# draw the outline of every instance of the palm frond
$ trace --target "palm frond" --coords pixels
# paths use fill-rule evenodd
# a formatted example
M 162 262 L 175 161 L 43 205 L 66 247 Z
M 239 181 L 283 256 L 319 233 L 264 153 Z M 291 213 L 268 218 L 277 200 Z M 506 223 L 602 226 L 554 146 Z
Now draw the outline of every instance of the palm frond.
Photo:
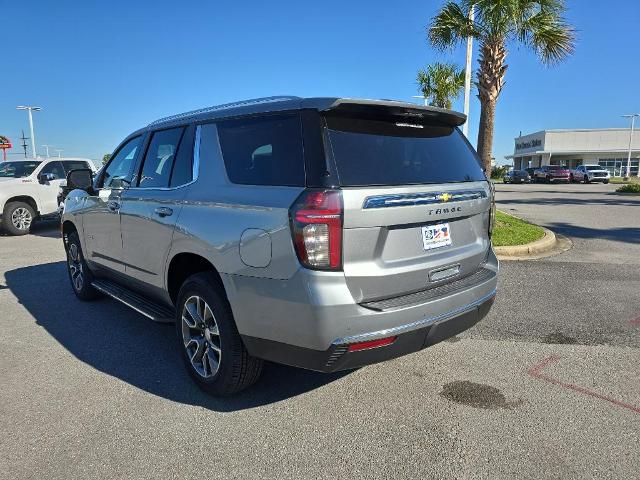
M 459 96 L 464 86 L 464 80 L 465 76 L 464 69 L 460 69 L 455 65 L 437 62 L 428 66 L 426 70 L 420 70 L 417 75 L 417 80 L 421 91 L 425 98 L 430 99 L 431 104 L 443 108 L 451 109 L 453 100 Z
M 518 39 L 523 43 L 532 47 L 544 63 L 549 64 L 557 63 L 571 55 L 574 51 L 575 31 L 563 18 L 555 8 L 546 9 L 542 8 L 537 12 L 524 20 L 519 27 L 517 34 Z M 552 3 L 559 3 L 556 1 L 546 0 Z
M 474 25 L 468 18 L 469 11 L 465 7 L 464 2 L 448 1 L 439 12 L 432 20 L 428 29 L 428 37 L 432 45 L 437 48 L 443 50 L 447 48 L 452 47 L 466 39 L 469 36 L 476 36 L 478 32 L 475 30 Z

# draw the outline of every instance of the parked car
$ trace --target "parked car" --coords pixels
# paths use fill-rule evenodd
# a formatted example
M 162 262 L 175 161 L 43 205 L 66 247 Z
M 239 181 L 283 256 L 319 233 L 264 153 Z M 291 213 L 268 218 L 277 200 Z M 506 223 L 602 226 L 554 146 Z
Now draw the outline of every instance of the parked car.
M 571 171 L 571 182 L 582 182 L 587 183 L 600 181 L 607 185 L 610 180 L 610 172 L 599 165 L 582 165 Z
M 503 183 L 529 183 L 531 180 L 531 178 L 527 172 L 523 170 L 509 170 L 503 178 Z
M 535 176 L 535 172 L 536 168 L 527 168 L 523 170 L 526 171 L 529 176 L 532 182 L 534 180 Z
M 570 171 L 566 167 L 562 166 L 551 165 L 547 165 L 536 169 L 534 178 L 536 182 L 545 182 L 550 183 L 559 181 L 568 183 L 570 180 Z
M 60 184 L 70 170 L 80 168 L 84 169 L 89 168 L 93 165 L 90 160 L 79 158 L 49 158 L 45 159 L 29 159 L 0 162 L 0 210 L 2 214 L 2 228 L 11 235 L 23 235 L 28 233 L 35 220 L 51 215 L 55 215 L 58 211 L 57 197 Z
M 128 136 L 116 149 L 110 161 L 92 183 L 89 171 L 74 171 L 67 179 L 73 190 L 67 197 L 62 228 L 71 285 L 78 299 L 90 300 L 102 292 L 156 321 L 175 321 L 177 342 L 187 370 L 201 388 L 214 394 L 231 394 L 251 385 L 260 375 L 263 359 L 324 372 L 349 369 L 415 352 L 468 329 L 488 313 L 496 292 L 498 264 L 489 241 L 495 212 L 492 187 L 484 175 L 478 156 L 458 129 L 466 117 L 455 112 L 400 102 L 326 98 L 277 97 L 224 105 L 158 120 Z

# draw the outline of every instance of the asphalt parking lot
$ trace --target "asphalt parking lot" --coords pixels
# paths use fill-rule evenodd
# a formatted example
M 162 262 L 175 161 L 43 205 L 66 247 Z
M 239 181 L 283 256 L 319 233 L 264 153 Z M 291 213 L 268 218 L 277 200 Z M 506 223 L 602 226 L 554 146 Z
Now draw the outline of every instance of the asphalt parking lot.
M 61 242 L 55 224 L 42 224 L 29 237 L 0 237 L 0 451 L 0 477 L 10 479 L 43 478 L 493 478 L 635 478 L 640 468 L 640 198 L 613 195 L 614 185 L 498 185 L 498 208 L 546 226 L 574 241 L 572 250 L 543 260 L 502 262 L 498 298 L 490 315 L 474 329 L 420 353 L 346 373 L 326 375 L 269 364 L 259 384 L 234 399 L 215 399 L 200 392 L 183 372 L 174 343 L 172 327 L 153 323 L 109 299 L 84 304 L 76 300 L 68 284 Z

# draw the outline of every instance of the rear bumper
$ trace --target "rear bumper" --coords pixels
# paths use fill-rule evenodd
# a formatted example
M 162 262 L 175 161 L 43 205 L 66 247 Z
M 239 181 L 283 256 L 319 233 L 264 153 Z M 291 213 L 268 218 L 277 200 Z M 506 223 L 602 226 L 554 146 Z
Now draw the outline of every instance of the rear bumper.
M 452 284 L 447 284 L 423 292 L 367 304 L 356 304 L 347 286 L 343 274 L 310 271 L 302 269 L 288 281 L 240 276 L 222 276 L 238 328 L 251 355 L 268 360 L 321 371 L 329 371 L 352 368 L 417 351 L 469 328 L 486 315 L 496 293 L 498 265 L 494 252 L 490 251 L 483 269 L 487 274 L 472 275 Z M 397 336 L 393 345 L 355 352 L 347 352 L 349 344 L 378 339 Z
M 329 349 L 322 351 L 299 347 L 284 343 L 247 336 L 243 336 L 243 340 L 249 352 L 254 356 L 271 361 L 322 372 L 332 372 L 351 369 L 388 360 L 419 351 L 460 333 L 472 327 L 488 314 L 495 297 L 495 290 L 489 298 L 484 299 L 479 303 L 470 306 L 465 310 L 431 323 L 426 318 L 423 326 L 408 325 L 404 328 L 390 334 L 386 331 L 385 336 L 396 336 L 395 341 L 390 345 L 355 351 L 349 351 L 349 343 L 334 342 Z M 362 339 L 381 336 L 381 332 L 371 332 L 370 336 L 364 335 Z

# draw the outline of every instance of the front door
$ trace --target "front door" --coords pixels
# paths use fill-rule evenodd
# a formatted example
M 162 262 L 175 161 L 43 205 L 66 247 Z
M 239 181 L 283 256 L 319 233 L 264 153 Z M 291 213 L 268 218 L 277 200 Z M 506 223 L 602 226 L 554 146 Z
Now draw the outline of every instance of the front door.
M 65 172 L 62 163 L 59 161 L 52 161 L 45 164 L 37 174 L 39 185 L 38 190 L 40 201 L 40 215 L 49 215 L 55 213 L 57 210 L 57 198 L 60 186 L 65 177 Z M 55 179 L 43 182 L 40 179 L 43 174 L 52 174 Z
M 85 240 L 87 261 L 96 265 L 118 273 L 124 273 L 124 265 L 122 259 L 122 241 L 120 219 L 121 200 L 123 193 L 129 186 L 132 178 L 135 161 L 140 148 L 141 137 L 135 137 L 124 144 L 113 157 L 96 182 L 96 195 L 87 198 L 83 215 L 83 225 Z
M 194 126 L 158 130 L 152 134 L 138 177 L 130 188 L 123 193 L 120 212 L 123 247 L 123 259 L 128 277 L 137 281 L 135 286 L 145 289 L 145 293 L 160 295 L 164 287 L 164 269 L 171 245 L 175 225 L 181 209 L 181 204 L 187 190 L 186 185 L 193 180 L 193 154 Z

